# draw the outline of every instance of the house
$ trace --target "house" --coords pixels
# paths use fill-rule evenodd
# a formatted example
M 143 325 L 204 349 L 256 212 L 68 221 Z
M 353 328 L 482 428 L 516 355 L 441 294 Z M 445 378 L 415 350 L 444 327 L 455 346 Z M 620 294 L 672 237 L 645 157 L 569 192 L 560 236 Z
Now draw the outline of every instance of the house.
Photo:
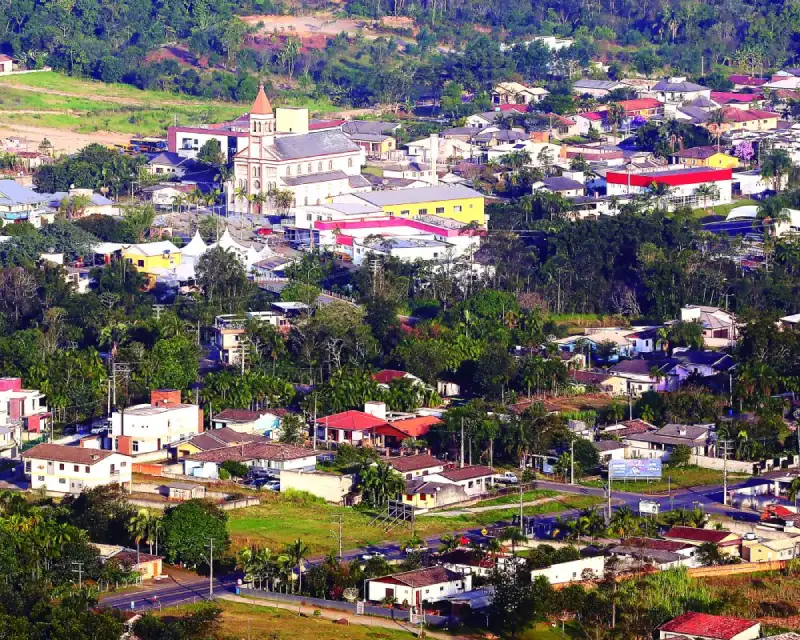
M 605 556 L 594 556 L 581 558 L 577 560 L 554 564 L 548 567 L 531 571 L 531 579 L 534 580 L 538 577 L 544 577 L 553 585 L 560 585 L 587 580 L 593 580 L 602 577 L 605 569 Z
M 122 256 L 136 271 L 147 274 L 157 274 L 160 270 L 171 269 L 181 265 L 181 252 L 171 241 L 165 240 L 155 242 L 136 244 L 128 246 L 122 250 Z
M 267 408 L 259 410 L 225 409 L 211 419 L 212 430 L 226 428 L 239 433 L 254 434 L 265 437 L 271 440 L 275 440 L 279 437 L 282 418 L 289 413 L 286 409 L 278 408 Z M 216 435 L 213 430 L 209 435 Z
M 433 168 L 430 163 L 425 163 L 412 160 L 407 162 L 387 163 L 382 165 L 383 178 L 388 179 L 399 179 L 418 180 L 424 184 L 436 184 L 436 178 L 433 174 Z
M 168 447 L 170 457 L 174 460 L 187 457 L 194 454 L 227 446 L 237 446 L 245 443 L 265 440 L 262 436 L 249 433 L 241 433 L 227 427 L 222 427 L 199 433 L 176 443 L 171 443 Z
M 0 424 L 11 428 L 17 424 L 22 430 L 34 433 L 50 433 L 52 425 L 52 415 L 47 406 L 45 395 L 38 390 L 22 389 L 22 379 L 18 377 L 1 377 L 0 382 Z
M 385 459 L 385 462 L 398 473 L 404 476 L 406 480 L 411 480 L 414 478 L 427 476 L 431 474 L 443 472 L 445 469 L 445 463 L 429 455 L 422 454 L 418 455 L 404 456 Z
M 430 431 L 431 427 L 442 424 L 442 420 L 436 416 L 428 415 L 423 415 L 410 418 L 404 418 L 397 420 L 392 420 L 389 425 L 404 433 L 407 437 L 416 439 L 423 438 Z
M 680 309 L 680 321 L 685 322 L 699 322 L 703 327 L 703 335 L 706 346 L 726 346 L 737 339 L 738 334 L 736 318 L 734 314 L 716 307 L 701 305 L 688 305 Z M 666 323 L 671 324 L 676 321 Z
M 672 105 L 681 105 L 691 101 L 699 97 L 710 98 L 711 91 L 709 88 L 687 81 L 685 77 L 673 77 L 660 81 L 651 88 L 647 95 L 659 100 L 660 102 Z
M 591 442 L 599 454 L 600 462 L 604 463 L 610 460 L 619 460 L 625 458 L 626 445 L 614 440 L 599 440 L 597 441 Z
M 472 575 L 460 575 L 441 566 L 435 566 L 367 580 L 367 599 L 373 602 L 381 602 L 389 600 L 405 605 L 420 608 L 423 604 L 437 602 L 453 595 L 470 591 L 472 587 Z
M 460 185 L 444 186 L 445 185 L 418 188 L 359 193 L 335 198 L 333 202 L 366 205 L 378 208 L 386 215 L 402 218 L 409 218 L 413 219 L 430 214 L 464 223 L 477 222 L 481 227 L 486 225 L 484 202 L 484 197 L 479 191 Z
M 695 567 L 699 566 L 699 562 L 695 559 L 697 547 L 692 544 L 678 541 L 647 538 L 628 538 L 618 545 L 613 547 L 609 550 L 610 554 L 627 560 L 631 562 L 643 562 L 654 566 L 660 570 L 664 570 L 678 566 Z
M 250 344 L 246 336 L 248 323 L 260 324 L 268 324 L 274 327 L 279 334 L 286 335 L 290 330 L 290 324 L 288 318 L 282 313 L 275 311 L 264 311 L 254 312 L 250 311 L 243 315 L 228 314 L 216 316 L 214 322 L 212 344 L 216 347 L 218 360 L 225 365 L 234 366 L 241 363 L 242 351 L 249 348 Z
M 170 500 L 182 501 L 194 499 L 203 499 L 206 495 L 206 489 L 205 485 L 174 481 L 160 487 L 159 492 L 165 497 Z
M 430 480 L 426 478 L 418 478 L 407 483 L 402 499 L 403 503 L 414 507 L 418 514 L 429 510 L 467 501 L 469 497 L 463 487 L 454 483 Z
M 163 184 L 151 185 L 144 187 L 139 190 L 138 194 L 143 200 L 151 202 L 157 209 L 164 209 L 169 208 L 171 211 L 174 206 L 175 202 L 184 197 L 189 193 L 194 190 L 193 186 L 174 183 L 169 184 Z
M 612 80 L 579 79 L 574 82 L 572 86 L 573 93 L 583 96 L 586 95 L 596 98 L 602 98 L 608 95 L 613 91 L 627 88 L 620 82 Z
M 354 445 L 367 444 L 375 441 L 377 436 L 376 431 L 379 427 L 384 427 L 389 425 L 385 418 L 385 405 L 383 405 L 384 416 L 376 416 L 366 412 L 351 410 L 316 419 L 317 439 L 329 445 L 343 443 Z M 372 403 L 376 405 L 384 403 Z
M 91 545 L 98 550 L 100 562 L 104 564 L 112 560 L 122 566 L 139 573 L 142 580 L 149 580 L 161 576 L 163 571 L 162 562 L 162 557 L 142 552 L 141 550 L 126 548 L 118 545 L 114 545 L 95 543 Z
M 532 104 L 536 104 L 549 94 L 549 91 L 540 87 L 532 87 L 516 82 L 501 82 L 494 87 L 491 92 L 492 103 L 496 105 L 513 104 L 527 105 Z
M 655 431 L 644 432 L 623 437 L 622 441 L 627 447 L 626 458 L 660 458 L 667 459 L 676 446 L 686 446 L 690 448 L 692 455 L 705 455 L 708 441 L 709 427 L 704 425 L 685 425 L 669 424 Z
M 396 140 L 393 136 L 401 127 L 400 123 L 354 120 L 343 122 L 341 129 L 352 141 L 363 149 L 367 158 L 386 159 L 392 151 L 396 150 L 397 146 Z
M 96 215 L 119 215 L 120 211 L 112 200 L 99 193 L 95 193 L 90 189 L 82 189 L 74 188 L 67 191 L 55 192 L 48 195 L 50 207 L 56 210 L 64 206 L 68 206 L 76 197 L 85 197 L 89 200 L 84 208 L 79 212 L 81 216 Z
M 49 213 L 49 202 L 46 194 L 39 194 L 32 190 L 19 185 L 13 180 L 0 180 L 0 226 L 22 222 L 28 222 L 37 228 L 41 227 L 43 218 L 52 221 L 53 215 Z
M 713 206 L 732 202 L 732 169 L 719 169 L 704 167 L 683 167 L 683 165 L 671 165 L 667 167 L 660 167 L 652 169 L 632 171 L 623 171 L 611 170 L 606 172 L 607 195 L 618 196 L 630 194 L 650 194 L 652 184 L 665 186 L 669 191 L 664 200 L 667 207 L 673 209 L 678 207 L 687 206 L 695 208 Z M 717 193 L 710 197 L 704 196 L 702 191 L 698 194 L 700 186 L 711 184 L 717 187 Z
M 671 155 L 673 163 L 679 163 L 689 167 L 708 167 L 724 169 L 731 168 L 738 168 L 739 164 L 738 158 L 721 152 L 714 146 L 701 146 L 684 149 Z
M 405 379 L 415 383 L 421 383 L 422 381 L 416 376 L 405 371 L 389 369 L 384 369 L 379 371 L 371 376 L 378 384 L 388 386 L 393 380 Z
M 745 110 L 750 108 L 761 109 L 765 101 L 764 95 L 760 93 L 741 93 L 733 92 L 711 91 L 711 100 L 718 105 L 722 107 L 731 107 Z
M 483 553 L 477 553 L 472 549 L 461 547 L 442 554 L 439 559 L 441 563 L 445 568 L 463 575 L 475 575 L 483 577 L 489 577 L 492 573 L 494 568 L 497 564 L 501 564 L 500 560 L 507 560 L 508 557 L 498 554 L 493 558 L 484 556 Z
M 758 89 L 768 82 L 768 80 L 764 78 L 758 78 L 741 74 L 732 74 L 727 77 L 734 85 L 734 89 L 738 91 L 745 89 Z
M 170 444 L 183 440 L 192 435 L 202 432 L 203 420 L 203 413 L 197 405 L 181 403 L 181 390 L 151 390 L 151 403 L 132 406 L 124 410 L 113 412 L 111 418 L 111 433 L 102 447 L 138 458 L 153 460 L 167 458 L 167 448 Z
M 77 494 L 86 489 L 112 484 L 116 484 L 130 489 L 132 466 L 132 461 L 130 457 L 117 452 L 48 443 L 43 443 L 35 446 L 22 454 L 25 475 L 30 481 L 31 490 L 43 489 L 50 492 Z
M 665 539 L 688 543 L 699 547 L 705 543 L 712 543 L 716 545 L 722 553 L 737 557 L 740 555 L 740 548 L 742 540 L 739 535 L 729 531 L 721 530 L 703 529 L 684 526 L 672 526 L 664 535 Z
M 481 129 L 494 124 L 498 119 L 510 117 L 515 115 L 522 114 L 527 112 L 527 106 L 523 105 L 502 105 L 497 107 L 494 111 L 484 112 L 471 115 L 465 118 L 465 125 L 472 128 Z
M 702 613 L 687 612 L 661 626 L 658 631 L 660 640 L 754 640 L 760 637 L 761 631 L 760 622 L 727 616 L 721 616 Z
M 0 54 L 0 75 L 10 74 L 13 70 L 13 59 L 5 54 Z
M 727 107 L 722 109 L 724 120 L 722 124 L 706 121 L 703 126 L 713 135 L 728 133 L 734 131 L 769 131 L 777 129 L 780 115 L 777 113 L 753 109 L 742 109 L 734 107 Z
M 451 483 L 462 487 L 469 498 L 486 494 L 493 485 L 494 481 L 495 471 L 487 466 L 477 465 L 475 466 L 466 466 L 430 474 L 426 477 L 428 481 L 435 482 Z
M 233 194 L 237 188 L 246 189 L 248 194 L 266 194 L 278 189 L 286 189 L 292 193 L 295 207 L 299 204 L 319 203 L 334 196 L 370 185 L 360 176 L 365 159 L 365 150 L 337 127 L 312 131 L 307 109 L 293 108 L 280 108 L 274 111 L 261 85 L 250 111 L 248 124 L 249 142 L 233 156 L 234 178 L 228 185 L 226 193 L 229 210 L 244 211 L 249 209 L 249 203 Z
M 799 542 L 797 537 L 778 539 L 749 539 L 746 537 L 742 540 L 741 549 L 741 556 L 744 562 L 768 562 L 778 560 L 790 560 L 798 557 L 798 544 Z
M 634 419 L 621 422 L 617 424 L 606 427 L 602 430 L 602 434 L 608 434 L 616 438 L 623 438 L 637 434 L 656 431 L 658 427 L 640 419 Z
M 410 142 L 406 146 L 407 155 L 412 159 L 418 162 L 444 165 L 456 160 L 469 159 L 473 157 L 475 150 L 473 146 L 456 138 L 440 139 L 435 134 L 425 138 Z M 486 125 L 481 125 L 481 130 Z
M 583 182 L 564 176 L 558 176 L 554 177 L 547 177 L 532 185 L 533 192 L 540 190 L 560 195 L 565 198 L 570 198 L 582 196 L 585 192 L 585 186 Z
M 242 443 L 237 446 L 225 446 L 192 455 L 182 460 L 183 475 L 215 479 L 219 477 L 219 469 L 224 462 L 230 461 L 242 463 L 249 467 L 274 470 L 279 473 L 285 471 L 312 471 L 316 468 L 317 452 L 300 447 L 267 442 L 262 440 Z
M 167 178 L 181 178 L 188 172 L 197 169 L 197 162 L 190 158 L 185 157 L 173 152 L 165 151 L 158 154 L 148 161 L 146 166 L 149 173 Z
M 680 383 L 691 375 L 706 377 L 728 373 L 735 365 L 733 358 L 728 354 L 722 352 L 709 350 L 697 350 L 686 348 L 675 348 L 671 357 L 679 362 L 668 372 L 670 376 L 675 376 Z

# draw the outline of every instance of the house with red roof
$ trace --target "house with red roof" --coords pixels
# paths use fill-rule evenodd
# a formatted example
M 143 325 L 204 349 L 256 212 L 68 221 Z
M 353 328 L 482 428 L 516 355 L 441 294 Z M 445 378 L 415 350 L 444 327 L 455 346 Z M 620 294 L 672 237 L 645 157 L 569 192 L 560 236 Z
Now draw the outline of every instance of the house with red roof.
M 720 125 L 707 121 L 699 125 L 706 128 L 711 134 L 716 135 L 718 131 L 724 134 L 733 131 L 771 131 L 777 129 L 778 125 L 778 121 L 780 117 L 778 113 L 753 109 L 743 109 L 729 106 L 722 108 L 722 113 L 725 121 Z
M 651 184 L 664 185 L 670 189 L 665 204 L 669 210 L 684 206 L 695 208 L 729 204 L 732 200 L 732 184 L 733 180 L 732 169 L 719 169 L 707 167 L 685 167 L 681 165 L 670 165 L 666 167 L 649 168 L 642 170 L 609 170 L 606 175 L 607 195 L 614 196 L 651 193 Z M 717 189 L 716 197 L 704 197 L 696 195 L 698 190 L 704 184 L 713 184 Z M 733 109 L 737 114 L 746 113 Z
M 743 109 L 748 109 L 752 108 L 759 109 L 764 105 L 765 97 L 760 93 L 745 93 L 733 92 L 711 91 L 711 100 L 723 107 L 731 107 Z
M 444 462 L 427 454 L 418 454 L 420 455 L 403 456 L 385 459 L 385 462 L 393 469 L 402 475 L 408 480 L 418 477 L 427 476 L 431 474 L 444 472 L 446 466 Z
M 317 439 L 321 442 L 336 446 L 341 443 L 357 446 L 366 444 L 370 446 L 378 442 L 378 428 L 390 426 L 385 417 L 385 404 L 368 402 L 365 407 L 366 411 L 351 410 L 316 419 Z M 376 415 L 368 411 L 373 411 L 379 415 Z
M 426 603 L 431 603 L 446 599 L 450 596 L 472 590 L 472 576 L 458 573 L 441 566 L 435 566 L 371 579 L 367 581 L 367 599 L 373 602 L 381 602 L 388 599 L 392 599 L 398 603 L 418 607 Z
M 761 87 L 769 81 L 764 78 L 758 78 L 741 74 L 733 74 L 728 76 L 728 78 L 734 85 L 734 90 L 751 89 L 756 89 Z
M 268 408 L 257 410 L 235 409 L 225 409 L 211 419 L 212 429 L 228 428 L 241 433 L 255 434 L 263 436 L 273 440 L 278 438 L 283 417 L 289 413 L 285 408 Z
M 754 640 L 760 637 L 761 633 L 760 623 L 752 620 L 728 616 L 723 616 L 692 612 L 687 612 L 662 625 L 659 629 L 659 640 Z
M 700 547 L 702 544 L 711 543 L 717 546 L 721 552 L 734 557 L 739 557 L 742 540 L 738 534 L 726 530 L 703 529 L 694 527 L 682 526 L 673 526 L 664 535 L 665 539 L 691 544 Z
M 372 378 L 380 385 L 389 385 L 392 381 L 400 379 L 405 379 L 417 382 L 422 382 L 418 377 L 405 371 L 389 369 L 384 369 L 376 373 L 372 374 Z

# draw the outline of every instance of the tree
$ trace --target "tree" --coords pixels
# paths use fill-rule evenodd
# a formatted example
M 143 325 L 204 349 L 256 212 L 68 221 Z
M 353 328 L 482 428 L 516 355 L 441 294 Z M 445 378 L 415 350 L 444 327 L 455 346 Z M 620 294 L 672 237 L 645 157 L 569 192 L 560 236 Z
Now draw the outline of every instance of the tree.
M 712 542 L 706 542 L 697 547 L 696 558 L 703 566 L 715 566 L 720 564 L 724 564 L 726 559 L 716 543 Z
M 670 326 L 668 332 L 668 343 L 671 347 L 680 346 L 688 347 L 692 349 L 702 349 L 704 344 L 703 328 L 701 323 L 697 321 L 677 321 Z
M 717 142 L 717 152 L 720 152 L 720 141 L 723 133 L 723 129 L 726 119 L 725 111 L 721 108 L 710 112 L 707 123 L 710 130 L 716 138 Z
M 302 416 L 290 413 L 283 416 L 281 420 L 281 425 L 279 439 L 280 443 L 299 446 L 305 442 L 308 436 L 308 428 Z
M 702 201 L 704 207 L 706 207 L 709 200 L 714 201 L 719 199 L 720 195 L 719 187 L 712 183 L 704 183 L 695 190 L 695 197 L 701 201 Z
M 311 550 L 309 546 L 304 543 L 300 539 L 296 539 L 291 543 L 287 544 L 285 548 L 285 554 L 292 565 L 297 567 L 298 573 L 298 593 L 302 593 L 302 583 L 303 563 L 310 553 Z
M 153 224 L 155 217 L 155 208 L 150 204 L 143 204 L 145 205 L 129 206 L 125 207 L 123 211 L 122 227 L 125 237 L 125 241 L 136 243 L 144 242 L 146 236 Z
M 364 502 L 370 506 L 383 507 L 389 499 L 393 499 L 405 489 L 405 479 L 384 462 L 379 462 L 363 468 L 359 473 L 358 487 L 364 497 Z
M 613 136 L 617 138 L 618 127 L 625 122 L 627 115 L 625 108 L 622 104 L 616 102 L 608 104 L 606 114 L 607 122 L 612 126 Z
M 573 449 L 576 463 L 585 471 L 589 471 L 597 468 L 600 463 L 599 452 L 593 444 L 584 438 L 576 438 L 573 445 Z
M 232 476 L 238 478 L 243 478 L 247 476 L 249 469 L 244 463 L 232 460 L 228 460 L 222 463 L 221 468 L 227 471 Z
M 198 161 L 211 165 L 216 166 L 224 164 L 226 159 L 224 153 L 223 155 L 219 140 L 212 138 L 205 142 L 199 150 L 196 157 Z
M 147 538 L 150 526 L 150 512 L 146 509 L 140 509 L 136 514 L 131 517 L 128 523 L 128 532 L 133 537 L 137 550 L 137 559 L 139 554 L 140 544 L 142 540 Z
M 208 302 L 213 304 L 233 306 L 237 299 L 241 300 L 250 290 L 252 286 L 247 279 L 244 267 L 239 259 L 235 254 L 220 247 L 216 247 L 206 251 L 199 259 L 195 270 L 197 282 L 201 286 Z
M 532 584 L 529 572 L 514 567 L 505 569 L 495 568 L 490 579 L 494 591 L 489 612 L 489 627 L 502 638 L 516 639 L 539 618 L 547 613 L 552 599 L 552 588 L 544 577 L 538 577 Z
M 212 503 L 201 500 L 191 500 L 166 510 L 163 521 L 165 556 L 172 563 L 184 563 L 195 566 L 208 561 L 208 546 L 213 539 L 214 553 L 221 557 L 227 549 L 230 543 L 227 527 L 227 514 Z
M 783 149 L 773 149 L 764 156 L 761 161 L 761 176 L 772 180 L 775 192 L 780 192 L 782 182 L 784 177 L 788 175 L 792 169 L 792 161 L 787 152 Z
M 679 467 L 685 466 L 690 462 L 692 453 L 691 448 L 686 445 L 676 445 L 673 449 L 669 457 L 669 462 L 670 466 Z

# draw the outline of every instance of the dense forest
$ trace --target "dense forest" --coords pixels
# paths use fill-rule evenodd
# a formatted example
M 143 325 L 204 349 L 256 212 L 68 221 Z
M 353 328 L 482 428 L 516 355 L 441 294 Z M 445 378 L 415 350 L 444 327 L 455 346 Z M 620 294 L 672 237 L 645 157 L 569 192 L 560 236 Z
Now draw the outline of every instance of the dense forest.
M 570 80 L 593 60 L 607 62 L 612 78 L 631 73 L 684 72 L 700 78 L 704 70 L 714 84 L 720 84 L 719 64 L 753 73 L 791 63 L 797 59 L 800 11 L 790 2 L 724 0 L 708 3 L 685 0 L 673 3 L 614 0 L 533 3 L 521 0 L 500 3 L 391 0 L 357 0 L 346 5 L 346 13 L 372 19 L 391 14 L 413 16 L 418 28 L 384 27 L 377 41 L 346 33 L 329 40 L 324 48 L 308 47 L 294 35 L 278 34 L 267 36 L 240 20 L 239 15 L 298 12 L 280 3 L 187 2 L 138 0 L 44 2 L 40 0 L 1 1 L 0 13 L 8 18 L 0 23 L 0 53 L 8 53 L 32 69 L 47 64 L 56 69 L 109 82 L 122 81 L 144 88 L 159 88 L 201 96 L 243 101 L 251 99 L 258 78 L 275 82 L 288 91 L 328 97 L 341 104 L 399 103 L 423 93 L 440 93 L 443 78 L 463 83 L 470 90 L 486 89 L 493 81 L 518 75 L 524 79 L 544 81 L 552 77 Z M 500 50 L 501 39 L 524 40 L 528 34 L 556 34 L 576 39 L 573 46 L 554 55 L 537 44 Z M 157 50 L 166 43 L 186 51 L 189 63 L 159 56 Z M 491 30 L 490 34 L 477 33 L 476 25 Z

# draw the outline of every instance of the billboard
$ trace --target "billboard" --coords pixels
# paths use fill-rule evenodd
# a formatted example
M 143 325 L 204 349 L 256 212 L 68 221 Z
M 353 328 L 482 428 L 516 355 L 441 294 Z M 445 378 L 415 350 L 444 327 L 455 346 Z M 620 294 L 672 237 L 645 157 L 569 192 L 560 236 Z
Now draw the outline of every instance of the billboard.
M 648 500 L 640 500 L 638 506 L 640 515 L 646 514 L 655 515 L 659 515 L 659 503 L 654 501 Z
M 609 460 L 609 473 L 613 479 L 637 479 L 662 478 L 662 462 L 661 458 L 653 458 L 651 459 L 641 459 Z

